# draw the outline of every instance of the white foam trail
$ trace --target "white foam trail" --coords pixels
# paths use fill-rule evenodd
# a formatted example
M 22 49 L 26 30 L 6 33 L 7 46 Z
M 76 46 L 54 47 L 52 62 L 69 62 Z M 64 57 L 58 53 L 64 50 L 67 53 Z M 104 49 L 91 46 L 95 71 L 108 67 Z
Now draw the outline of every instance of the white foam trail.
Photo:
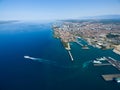
M 30 56 L 24 56 L 25 59 L 36 60 L 34 61 L 43 62 L 49 64 L 56 64 L 56 63 L 50 60 L 43 59 L 39 58 L 35 58 Z
M 72 65 L 74 66 L 68 65 L 62 65 L 58 63 L 53 61 L 40 58 L 37 58 L 29 56 L 24 56 L 25 59 L 28 59 L 40 62 L 42 63 L 51 64 L 51 65 L 63 68 L 79 68 L 81 66 L 79 65 Z
M 92 61 L 86 61 L 85 63 L 84 61 L 82 68 L 86 68 Z

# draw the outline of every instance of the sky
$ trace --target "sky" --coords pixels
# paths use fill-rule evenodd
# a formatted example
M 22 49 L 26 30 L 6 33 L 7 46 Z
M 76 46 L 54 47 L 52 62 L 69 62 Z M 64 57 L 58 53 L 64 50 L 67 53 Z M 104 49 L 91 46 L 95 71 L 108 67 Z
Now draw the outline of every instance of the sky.
M 67 19 L 72 19 L 82 17 L 92 16 L 109 15 L 120 15 L 120 0 L 0 0 L 0 20 L 50 20 Z

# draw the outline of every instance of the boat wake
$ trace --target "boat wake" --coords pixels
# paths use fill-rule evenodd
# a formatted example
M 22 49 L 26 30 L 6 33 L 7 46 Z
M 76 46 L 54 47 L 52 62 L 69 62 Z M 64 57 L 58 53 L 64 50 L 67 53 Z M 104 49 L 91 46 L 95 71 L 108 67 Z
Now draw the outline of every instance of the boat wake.
M 62 68 L 78 68 L 82 66 L 78 65 L 66 65 L 60 64 L 56 62 L 49 60 L 38 58 L 33 57 L 29 56 L 24 56 L 25 59 L 29 59 L 35 61 L 42 62 L 40 63 L 50 64 L 50 65 Z
M 82 68 L 84 68 L 88 67 L 88 65 L 93 61 L 87 61 L 83 63 Z
M 54 64 L 55 65 L 57 63 L 52 61 L 39 58 L 36 58 L 28 56 L 24 56 L 25 59 L 28 59 L 40 62 L 43 62 L 49 64 Z

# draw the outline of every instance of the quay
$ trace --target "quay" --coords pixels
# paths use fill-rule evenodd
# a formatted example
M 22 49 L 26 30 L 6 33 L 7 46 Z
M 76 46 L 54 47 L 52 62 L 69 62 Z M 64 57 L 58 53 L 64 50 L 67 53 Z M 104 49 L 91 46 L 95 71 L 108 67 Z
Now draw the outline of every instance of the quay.
M 70 57 L 72 61 L 74 60 L 72 55 L 70 51 L 68 51 Z
M 107 75 L 102 75 L 103 79 L 106 81 L 111 81 L 115 79 L 116 78 L 120 78 L 120 74 L 109 74 Z

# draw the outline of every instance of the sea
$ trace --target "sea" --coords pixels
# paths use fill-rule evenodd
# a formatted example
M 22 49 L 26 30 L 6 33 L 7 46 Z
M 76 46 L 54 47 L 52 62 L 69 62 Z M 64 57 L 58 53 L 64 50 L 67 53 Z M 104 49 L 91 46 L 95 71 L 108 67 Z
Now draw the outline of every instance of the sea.
M 92 64 L 92 59 L 93 61 L 96 57 L 97 58 L 105 56 L 109 56 L 117 60 L 120 60 L 120 55 L 115 54 L 112 50 L 113 49 L 103 50 L 90 46 L 88 47 L 91 49 L 82 49 L 82 47 L 78 44 L 74 42 L 70 42 L 71 49 L 71 53 L 75 61 L 71 61 L 68 51 L 67 52 L 59 39 L 54 38 L 52 27 L 53 22 L 24 22 L 20 21 L 22 22 L 15 22 L 1 23 L 0 26 L 0 90 L 120 90 L 120 84 L 115 82 L 116 81 L 110 81 L 106 82 L 101 76 L 101 75 L 106 74 L 111 74 L 120 73 L 117 69 L 112 66 L 101 66 L 97 67 Z M 84 40 L 82 39 L 79 41 L 83 44 L 87 44 L 88 43 Z M 23 57 L 25 56 L 29 56 L 36 59 L 28 59 Z

